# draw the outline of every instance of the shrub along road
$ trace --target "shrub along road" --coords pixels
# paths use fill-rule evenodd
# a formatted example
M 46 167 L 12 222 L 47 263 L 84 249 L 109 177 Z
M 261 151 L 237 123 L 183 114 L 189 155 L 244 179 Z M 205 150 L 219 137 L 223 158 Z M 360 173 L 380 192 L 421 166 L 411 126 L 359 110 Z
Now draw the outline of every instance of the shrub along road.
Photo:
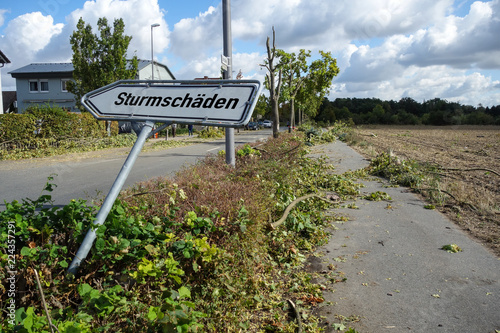
M 326 331 L 333 331 L 332 322 L 354 328 L 359 332 L 491 332 L 500 329 L 500 260 L 480 244 L 468 236 L 438 211 L 425 209 L 425 203 L 404 188 L 386 187 L 387 183 L 379 180 L 361 181 L 367 186 L 361 190 L 364 195 L 380 192 L 388 193 L 392 200 L 372 201 L 360 199 L 354 202 L 358 209 L 341 208 L 334 211 L 351 217 L 349 221 L 339 224 L 328 244 L 317 250 L 325 256 L 312 258 L 310 269 L 322 273 L 322 281 L 327 287 L 324 304 L 329 301 L 334 304 L 321 307 L 318 312 L 327 318 L 330 325 Z M 342 142 L 337 142 L 315 148 L 317 155 L 326 155 L 339 173 L 366 167 L 369 162 Z M 463 250 L 457 253 L 450 253 L 440 248 L 455 243 Z M 331 283 L 333 276 L 337 278 L 332 281 L 341 281 L 346 278 L 344 282 Z
M 0 211 L 5 208 L 4 199 L 8 202 L 25 198 L 37 198 L 47 181 L 47 177 L 56 174 L 54 182 L 58 187 L 51 193 L 55 205 L 65 205 L 72 199 L 84 198 L 90 200 L 97 198 L 103 198 L 108 192 L 123 164 L 131 148 L 120 148 L 93 152 L 27 160 L 15 161 L 0 161 Z M 156 177 L 171 175 L 187 164 L 192 164 L 210 153 L 215 154 L 220 150 L 225 150 L 225 139 L 220 139 L 214 141 L 158 151 L 143 151 L 139 156 L 128 178 L 124 188 L 141 181 Z M 272 132 L 268 129 L 253 132 L 243 131 L 235 135 L 235 146 L 269 137 Z

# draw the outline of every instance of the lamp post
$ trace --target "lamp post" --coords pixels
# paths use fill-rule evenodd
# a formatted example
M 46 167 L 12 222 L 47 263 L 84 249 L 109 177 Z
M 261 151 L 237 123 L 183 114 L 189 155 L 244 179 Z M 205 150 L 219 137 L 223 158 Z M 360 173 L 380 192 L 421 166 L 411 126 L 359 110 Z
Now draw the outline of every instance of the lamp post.
M 231 9 L 230 0 L 222 0 L 223 20 L 223 54 L 228 60 L 228 65 L 226 69 L 223 74 L 223 79 L 228 80 L 232 80 L 232 44 L 231 21 Z M 234 128 L 227 127 L 225 131 L 226 162 L 227 165 L 235 166 L 235 156 L 234 147 L 235 143 L 234 136 Z
M 151 79 L 154 80 L 154 62 L 153 45 L 153 28 L 160 26 L 159 22 L 151 25 L 151 59 L 152 71 L 152 75 Z

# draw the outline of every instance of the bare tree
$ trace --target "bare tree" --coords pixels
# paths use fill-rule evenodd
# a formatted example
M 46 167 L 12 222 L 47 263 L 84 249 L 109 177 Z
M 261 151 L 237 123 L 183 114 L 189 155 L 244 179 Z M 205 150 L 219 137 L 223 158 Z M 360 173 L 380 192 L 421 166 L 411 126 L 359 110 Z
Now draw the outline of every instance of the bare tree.
M 277 57 L 279 57 L 276 47 L 275 31 L 274 26 L 272 29 L 273 33 L 273 45 L 271 49 L 269 36 L 266 43 L 267 51 L 267 59 L 264 60 L 264 64 L 259 65 L 266 68 L 269 71 L 266 75 L 266 87 L 270 92 L 270 97 L 271 109 L 273 117 L 273 137 L 276 138 L 279 136 L 279 100 L 281 91 L 282 79 L 282 70 L 280 66 L 274 63 Z

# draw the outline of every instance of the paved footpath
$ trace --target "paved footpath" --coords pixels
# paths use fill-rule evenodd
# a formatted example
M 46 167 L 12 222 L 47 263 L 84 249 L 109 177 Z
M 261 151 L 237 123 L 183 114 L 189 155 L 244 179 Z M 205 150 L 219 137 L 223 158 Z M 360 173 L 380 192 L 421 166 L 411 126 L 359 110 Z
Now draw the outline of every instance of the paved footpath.
M 332 283 L 328 280 L 321 280 L 329 289 L 325 293 L 325 302 L 319 311 L 329 324 L 325 332 L 334 332 L 332 324 L 342 322 L 342 317 L 346 326 L 355 328 L 358 333 L 407 332 L 493 333 L 500 328 L 500 260 L 479 243 L 468 236 L 438 211 L 425 209 L 425 203 L 404 188 L 386 188 L 382 181 L 362 181 L 367 186 L 360 190 L 367 195 L 380 190 L 390 195 L 393 200 L 376 202 L 359 199 L 355 202 L 359 209 L 337 208 L 334 213 L 348 216 L 351 220 L 337 226 L 328 244 L 317 250 L 324 256 L 311 259 L 310 269 L 324 273 L 343 275 L 348 279 L 344 282 Z M 336 142 L 314 148 L 318 155 L 327 155 L 338 173 L 365 167 L 368 163 L 364 158 L 342 142 Z M 458 244 L 464 251 L 457 253 L 449 253 L 440 249 L 444 244 Z M 360 320 L 355 322 L 348 322 L 345 318 Z

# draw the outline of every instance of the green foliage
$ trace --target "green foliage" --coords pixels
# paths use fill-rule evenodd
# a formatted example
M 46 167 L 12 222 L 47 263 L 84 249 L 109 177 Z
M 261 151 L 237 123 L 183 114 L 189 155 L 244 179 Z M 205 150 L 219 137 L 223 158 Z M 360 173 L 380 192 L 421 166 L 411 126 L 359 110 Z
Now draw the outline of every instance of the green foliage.
M 419 125 L 433 125 L 437 126 L 454 125 L 500 125 L 500 105 L 485 108 L 482 106 L 475 107 L 468 105 L 462 105 L 456 102 L 450 102 L 437 98 L 420 103 L 407 96 L 398 101 L 384 101 L 374 98 L 338 98 L 333 101 L 324 99 L 317 115 L 314 119 L 326 123 L 330 123 L 336 120 L 342 120 L 346 121 L 352 119 L 356 125 L 369 124 Z
M 224 129 L 222 128 L 216 128 L 211 126 L 207 126 L 207 127 L 200 131 L 198 136 L 199 138 L 208 139 L 220 138 L 224 137 Z
M 389 179 L 392 183 L 412 188 L 419 188 L 430 177 L 429 172 L 429 168 L 418 164 L 416 161 L 410 160 L 402 160 L 387 153 L 382 153 L 372 160 L 368 168 L 370 174 L 383 177 Z
M 387 193 L 379 191 L 376 191 L 364 197 L 364 199 L 372 201 L 391 201 L 392 199 Z
M 68 82 L 68 90 L 76 96 L 76 100 L 78 104 L 84 94 L 119 80 L 124 79 L 134 79 L 137 73 L 138 63 L 137 56 L 135 56 L 128 62 L 126 53 L 132 37 L 124 34 L 125 26 L 123 19 L 115 19 L 113 23 L 113 32 L 106 18 L 99 18 L 97 25 L 98 34 L 95 34 L 90 24 L 86 24 L 81 17 L 77 24 L 77 30 L 73 32 L 70 38 L 73 53 L 72 62 L 74 67 L 73 76 L 74 81 Z
M 257 118 L 258 114 L 259 115 L 265 118 L 270 118 L 271 114 L 271 110 L 269 98 L 265 94 L 261 94 L 259 97 L 252 115 L 253 118 Z
M 162 296 L 162 306 L 152 306 L 149 308 L 147 316 L 149 321 L 153 323 L 152 327 L 155 327 L 165 333 L 184 332 L 201 332 L 204 326 L 198 322 L 199 318 L 203 318 L 207 315 L 194 309 L 196 308 L 196 304 L 187 300 L 191 298 L 191 291 L 186 287 L 181 287 L 178 291 L 172 290 L 165 291 Z
M 456 244 L 448 244 L 443 246 L 442 249 L 450 253 L 457 253 L 462 251 L 462 249 Z
M 111 127 L 113 136 L 108 137 L 104 122 L 98 122 L 88 113 L 69 113 L 56 106 L 30 106 L 24 114 L 8 114 L 0 115 L 0 159 L 15 159 L 48 156 L 77 151 L 85 151 L 99 149 L 106 147 L 118 147 L 130 145 L 135 141 L 135 136 L 129 135 L 116 135 L 118 131 L 117 122 L 113 122 Z
M 241 150 L 240 148 L 237 152 L 237 156 L 239 157 L 250 156 L 261 156 L 261 152 L 253 148 L 248 144 L 245 144 Z
M 412 160 L 401 159 L 390 154 L 382 153 L 372 160 L 366 169 L 370 174 L 386 178 L 394 185 L 399 185 L 408 187 L 420 193 L 424 192 L 432 203 L 425 206 L 426 209 L 435 209 L 434 204 L 443 205 L 445 200 L 439 187 L 439 174 L 436 166 L 425 164 L 421 164 L 416 161 Z

